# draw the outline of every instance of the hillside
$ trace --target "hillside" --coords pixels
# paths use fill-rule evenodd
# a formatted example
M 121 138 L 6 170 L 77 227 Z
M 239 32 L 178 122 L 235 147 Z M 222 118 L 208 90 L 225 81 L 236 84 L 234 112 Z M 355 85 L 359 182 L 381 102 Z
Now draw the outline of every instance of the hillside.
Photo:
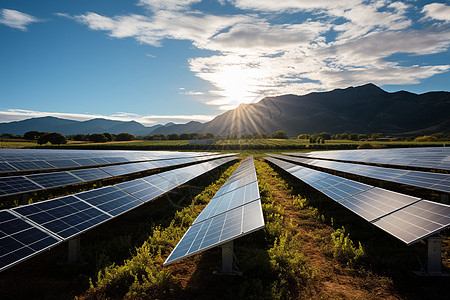
M 0 124 L 0 133 L 22 134 L 31 130 L 46 131 L 51 132 L 56 131 L 66 135 L 79 133 L 86 134 L 109 132 L 115 134 L 123 132 L 144 136 L 152 134 L 191 133 L 211 133 L 218 135 L 253 133 L 258 132 L 270 134 L 278 130 L 284 130 L 289 136 L 295 136 L 301 133 L 312 133 L 326 131 L 332 133 L 352 132 L 365 133 L 381 132 L 391 134 L 423 134 L 450 131 L 450 120 L 448 116 L 450 109 L 450 92 L 430 92 L 422 94 L 416 94 L 404 91 L 389 93 L 372 84 L 367 84 L 362 86 L 323 92 L 311 93 L 303 96 L 287 95 L 265 98 L 255 104 L 242 104 L 235 109 L 226 112 L 205 123 L 192 121 L 185 124 L 176 124 L 156 125 L 152 127 L 146 127 L 139 123 L 134 121 L 127 122 L 103 119 L 94 119 L 82 122 L 51 117 L 35 118 L 17 122 L 4 123 Z

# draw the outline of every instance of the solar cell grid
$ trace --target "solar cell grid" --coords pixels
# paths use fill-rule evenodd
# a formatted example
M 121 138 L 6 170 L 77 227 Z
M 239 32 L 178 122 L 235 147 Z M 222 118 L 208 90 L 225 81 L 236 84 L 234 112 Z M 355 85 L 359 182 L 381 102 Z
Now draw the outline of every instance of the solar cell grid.
M 0 172 L 11 172 L 16 171 L 18 170 L 9 164 L 5 162 L 0 162 Z
M 139 205 L 143 204 L 143 202 L 114 186 L 109 186 L 111 187 L 106 187 L 77 194 L 76 197 L 81 199 L 92 205 L 113 216 L 116 216 L 123 213 L 128 211 Z
M 28 191 L 33 191 L 42 189 L 42 187 L 30 180 L 25 177 L 21 176 L 15 176 L 11 177 L 1 177 L 0 180 L 0 196 L 10 195 L 18 193 L 20 193 Z
M 142 179 L 139 179 L 127 182 L 116 185 L 117 187 L 130 194 L 138 198 L 143 201 L 147 202 L 167 192 L 150 183 Z
M 225 213 L 191 226 L 170 255 L 163 265 L 168 265 L 181 259 L 206 250 L 231 240 L 260 229 L 264 227 L 264 222 L 262 215 L 261 202 L 257 200 L 229 211 Z
M 377 220 L 373 224 L 388 232 L 409 245 L 415 242 L 433 234 L 450 226 L 450 206 L 424 200 L 422 200 Z
M 47 160 L 46 162 L 58 169 L 61 168 L 69 168 L 80 167 L 81 165 L 72 160 L 68 159 L 61 159 L 57 160 Z
M 56 168 L 49 164 L 44 161 L 17 161 L 13 162 L 8 163 L 15 168 L 20 171 L 29 170 L 35 170 L 48 169 L 52 169 Z
M 105 172 L 101 170 L 96 168 L 91 168 L 93 169 L 82 169 L 69 171 L 69 173 L 76 176 L 84 181 L 90 181 L 108 178 L 112 176 L 110 175 Z
M 13 211 L 29 219 L 45 228 L 49 231 L 65 239 L 68 239 L 111 218 L 110 216 L 74 196 L 68 196 L 24 206 L 13 208 Z
M 8 211 L 2 210 L 0 213 L 0 271 L 20 261 L 36 254 L 60 242 L 59 239 L 39 229 L 27 222 L 19 218 Z
M 46 173 L 42 174 L 26 175 L 25 177 L 42 186 L 45 188 L 49 188 L 80 183 L 82 182 L 82 180 L 74 176 L 68 172 L 56 172 L 54 173 Z

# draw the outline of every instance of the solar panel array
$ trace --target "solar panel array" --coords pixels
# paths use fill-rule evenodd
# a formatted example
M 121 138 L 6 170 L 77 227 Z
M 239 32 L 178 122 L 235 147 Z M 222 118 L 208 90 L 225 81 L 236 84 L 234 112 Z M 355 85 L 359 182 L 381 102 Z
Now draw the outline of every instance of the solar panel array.
M 405 148 L 383 149 L 338 150 L 334 151 L 318 151 L 307 153 L 285 153 L 289 155 L 310 158 L 316 158 L 334 160 L 353 162 L 362 162 L 367 163 L 392 165 L 404 167 L 416 167 L 432 169 L 450 170 L 450 147 L 422 147 L 420 148 Z
M 52 170 L 76 168 L 124 163 L 171 159 L 186 159 L 186 162 L 192 161 L 194 157 L 213 155 L 218 153 L 184 152 L 151 151 L 128 151 L 116 150 L 112 151 L 106 150 L 70 150 L 48 149 L 0 149 L 0 173 L 46 170 Z
M 264 223 L 253 157 L 248 157 L 240 164 L 227 181 L 219 190 L 205 208 L 196 219 L 166 260 L 163 265 L 167 265 L 175 262 L 195 254 L 225 243 L 260 229 L 264 227 Z
M 267 160 L 283 169 L 289 173 L 332 199 L 366 220 L 409 245 L 436 233 L 450 226 L 450 206 L 441 204 L 375 187 L 355 181 L 283 161 L 270 156 Z
M 280 158 L 302 164 L 317 167 L 328 170 L 338 171 L 350 174 L 357 175 L 379 180 L 388 181 L 400 184 L 408 185 L 414 187 L 424 188 L 444 193 L 450 193 L 450 174 L 408 170 L 357 164 L 334 161 L 315 159 L 297 157 L 276 155 L 270 154 L 270 156 Z
M 225 157 L 157 174 L 115 185 L 83 192 L 76 194 L 0 211 L 0 271 L 5 269 L 56 245 L 74 237 L 119 215 L 129 211 L 173 189 L 186 182 L 234 159 L 233 157 Z
M 5 196 L 9 196 L 22 193 L 34 192 L 40 190 L 71 185 L 98 180 L 119 176 L 166 167 L 171 167 L 189 163 L 199 162 L 225 156 L 230 156 L 235 154 L 230 154 L 222 155 L 215 154 L 202 156 L 177 158 L 151 161 L 108 166 L 96 168 L 81 169 L 66 171 L 47 173 L 34 174 L 22 176 L 18 176 L 0 177 L 0 197 Z M 170 154 L 172 157 L 174 154 Z

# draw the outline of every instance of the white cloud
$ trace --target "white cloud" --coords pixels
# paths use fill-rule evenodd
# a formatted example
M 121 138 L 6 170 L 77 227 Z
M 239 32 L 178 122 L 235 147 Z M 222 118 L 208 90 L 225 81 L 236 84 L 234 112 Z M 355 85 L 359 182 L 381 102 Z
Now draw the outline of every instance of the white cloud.
M 213 90 L 202 92 L 180 89 L 179 93 L 185 95 L 196 95 L 199 100 L 224 110 L 236 107 L 241 103 L 251 103 L 259 100 L 263 97 L 289 93 L 298 94 L 372 82 L 379 84 L 413 84 L 437 74 L 449 71 L 449 65 L 413 65 L 393 60 L 394 54 L 429 55 L 447 51 L 450 43 L 450 31 L 445 28 L 411 29 L 413 21 L 408 14 L 414 11 L 414 2 L 382 0 L 344 0 L 340 1 L 318 0 L 286 0 L 282 1 L 264 0 L 235 0 L 227 1 L 243 11 L 235 15 L 213 15 L 190 9 L 201 0 L 142 0 L 138 3 L 147 9 L 147 14 L 137 14 L 108 17 L 91 12 L 74 17 L 80 22 L 87 25 L 90 29 L 106 31 L 109 36 L 119 38 L 131 37 L 142 43 L 154 46 L 162 46 L 164 39 L 189 40 L 196 48 L 217 51 L 213 56 L 189 58 L 189 68 L 198 77 L 212 84 Z M 423 11 L 428 17 L 443 20 L 444 16 L 438 10 L 445 11 L 449 6 L 436 4 L 424 6 Z M 286 22 L 281 22 L 286 15 L 290 16 Z
M 139 115 L 134 113 L 120 112 L 109 115 L 91 114 L 87 113 L 83 114 L 79 113 L 64 113 L 46 112 L 18 109 L 9 109 L 4 111 L 0 111 L 0 123 L 18 121 L 33 118 L 50 116 L 80 121 L 84 121 L 96 118 L 102 118 L 123 121 L 136 121 L 146 126 L 150 126 L 158 124 L 165 124 L 169 122 L 178 123 L 185 123 L 191 121 L 207 122 L 211 120 L 216 116 L 212 115 Z
M 0 23 L 13 28 L 19 29 L 23 31 L 27 31 L 27 26 L 32 23 L 36 22 L 40 22 L 42 21 L 37 18 L 36 18 L 28 14 L 20 12 L 16 10 L 4 9 L 2 9 L 0 13 Z
M 422 10 L 422 14 L 423 13 L 429 18 L 442 21 L 450 22 L 450 6 L 447 5 L 443 3 L 430 3 L 432 4 L 425 5 Z
M 188 9 L 191 5 L 203 1 L 201 0 L 140 0 L 138 5 L 141 5 L 149 9 L 154 11 L 165 10 L 184 10 Z

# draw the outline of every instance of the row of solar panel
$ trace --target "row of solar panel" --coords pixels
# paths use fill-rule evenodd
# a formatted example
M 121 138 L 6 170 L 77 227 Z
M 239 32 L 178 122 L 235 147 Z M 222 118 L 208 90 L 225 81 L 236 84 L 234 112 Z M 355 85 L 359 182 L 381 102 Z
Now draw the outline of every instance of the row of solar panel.
M 33 152 L 29 153 L 30 149 L 22 149 L 27 151 L 18 157 L 14 159 L 8 156 L 3 155 L 3 161 L 0 161 L 0 173 L 27 171 L 50 170 L 76 168 L 91 166 L 105 165 L 143 161 L 162 161 L 168 159 L 173 159 L 188 160 L 188 162 L 194 162 L 196 158 L 215 154 L 211 153 L 198 153 L 194 152 L 190 153 L 173 153 L 167 152 L 164 154 L 161 152 L 154 153 L 153 151 L 146 155 L 142 154 L 138 155 L 134 153 L 121 153 L 125 156 L 111 156 L 115 152 L 109 151 L 102 151 L 94 156 L 90 152 L 84 153 L 81 149 L 74 155 L 70 153 L 59 153 L 56 159 L 51 150 L 44 151 L 39 151 L 41 159 L 35 159 Z M 2 152 L 0 148 L 0 154 Z
M 406 148 L 384 149 L 356 150 L 346 150 L 304 153 L 285 153 L 289 155 L 310 158 L 316 158 L 355 162 L 359 162 L 389 165 L 428 168 L 433 169 L 450 170 L 450 148 L 446 147 L 431 147 L 429 148 Z
M 187 257 L 233 240 L 241 236 L 251 233 L 264 227 L 264 222 L 258 188 L 255 169 L 253 161 L 253 157 L 248 157 L 236 169 L 227 181 L 219 190 L 197 218 L 163 264 L 166 265 L 173 263 Z
M 42 160 L 46 161 L 50 160 L 71 159 L 93 159 L 109 157 L 119 157 L 128 161 L 139 161 L 167 159 L 187 157 L 202 156 L 210 154 L 218 154 L 216 153 L 193 152 L 159 151 L 146 151 L 110 150 L 82 150 L 60 149 L 0 149 L 0 162 L 27 161 Z
M 37 203 L 0 211 L 0 271 L 41 252 L 57 244 L 72 238 L 81 233 L 149 201 L 196 177 L 230 161 L 236 158 L 227 157 L 203 163 L 161 173 L 119 184 Z
M 0 197 L 23 193 L 36 191 L 51 188 L 77 184 L 97 180 L 145 171 L 149 170 L 195 162 L 233 155 L 234 154 L 227 154 L 225 155 L 213 155 L 201 157 L 166 160 L 125 164 L 95 168 L 84 169 L 67 171 L 20 176 L 0 177 Z
M 343 172 L 375 179 L 413 186 L 446 193 L 450 193 L 450 174 L 427 172 L 388 168 L 375 166 L 356 164 L 333 161 L 296 157 L 275 155 L 269 154 L 270 156 L 280 158 L 299 163 L 331 170 L 339 171 Z
M 450 226 L 450 206 L 425 200 L 364 184 L 326 173 L 293 164 L 271 157 L 265 159 L 285 170 L 292 175 L 321 192 L 361 217 L 409 245 L 438 232 Z

